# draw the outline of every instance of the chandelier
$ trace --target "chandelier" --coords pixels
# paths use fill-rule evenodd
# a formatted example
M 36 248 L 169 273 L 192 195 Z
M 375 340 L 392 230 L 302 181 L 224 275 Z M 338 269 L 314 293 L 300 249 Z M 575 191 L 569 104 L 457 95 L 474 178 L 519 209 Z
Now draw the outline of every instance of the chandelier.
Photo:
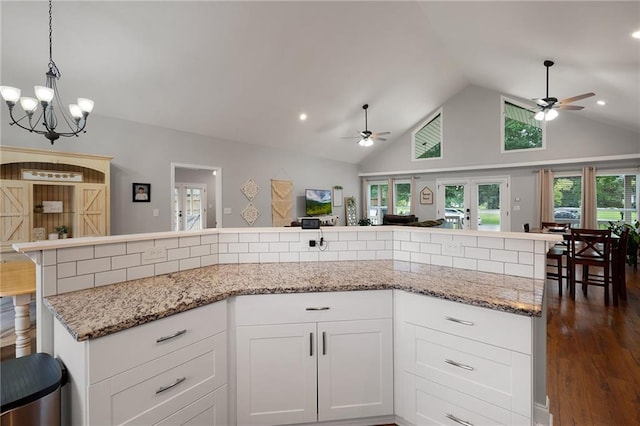
M 92 111 L 94 104 L 92 100 L 84 98 L 78 98 L 76 104 L 70 104 L 68 114 L 64 108 L 55 82 L 62 76 L 52 57 L 52 0 L 49 0 L 49 60 L 45 86 L 34 86 L 35 95 L 37 99 L 30 97 L 21 97 L 21 89 L 9 86 L 0 86 L 0 94 L 5 101 L 9 109 L 10 125 L 15 125 L 30 132 L 45 136 L 52 144 L 61 137 L 78 136 L 79 132 L 84 134 L 88 115 Z M 14 108 L 18 100 L 24 112 L 23 116 L 16 119 Z M 57 127 L 63 120 L 66 126 L 61 132 Z M 38 103 L 42 107 L 38 115 Z

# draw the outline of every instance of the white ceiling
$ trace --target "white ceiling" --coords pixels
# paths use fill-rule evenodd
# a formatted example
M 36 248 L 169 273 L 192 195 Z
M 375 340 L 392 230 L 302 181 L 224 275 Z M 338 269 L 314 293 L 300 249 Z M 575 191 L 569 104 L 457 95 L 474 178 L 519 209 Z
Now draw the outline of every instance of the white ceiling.
M 68 102 L 81 95 L 96 101 L 94 114 L 160 126 L 230 140 L 291 150 L 356 163 L 383 144 L 390 144 L 467 84 L 474 84 L 526 99 L 545 97 L 544 58 L 557 61 L 550 74 L 550 95 L 560 99 L 592 91 L 598 96 L 576 103 L 587 107 L 582 111 L 565 113 L 579 114 L 640 132 L 640 40 L 630 38 L 630 32 L 640 30 L 640 1 L 427 2 L 325 2 L 102 1 L 54 1 L 53 58 L 63 74 L 58 87 Z M 48 6 L 42 1 L 1 1 L 1 84 L 20 87 L 28 97 L 34 84 L 43 84 L 48 60 Z M 390 139 L 371 148 L 358 147 L 355 139 L 341 139 L 364 130 L 364 118 L 361 105 L 369 103 L 369 131 L 391 131 Z M 300 112 L 309 114 L 306 123 L 297 120 Z M 596 106 L 596 99 L 607 99 L 607 107 Z

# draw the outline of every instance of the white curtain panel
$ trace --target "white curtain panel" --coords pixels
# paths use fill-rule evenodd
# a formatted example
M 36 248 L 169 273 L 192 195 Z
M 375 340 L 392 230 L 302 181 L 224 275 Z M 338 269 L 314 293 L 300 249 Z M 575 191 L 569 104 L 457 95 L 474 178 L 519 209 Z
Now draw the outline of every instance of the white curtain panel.
M 582 192 L 581 221 L 581 227 L 589 229 L 597 229 L 597 213 L 596 190 L 596 169 L 592 166 L 584 166 L 582 173 L 582 182 L 583 188 Z

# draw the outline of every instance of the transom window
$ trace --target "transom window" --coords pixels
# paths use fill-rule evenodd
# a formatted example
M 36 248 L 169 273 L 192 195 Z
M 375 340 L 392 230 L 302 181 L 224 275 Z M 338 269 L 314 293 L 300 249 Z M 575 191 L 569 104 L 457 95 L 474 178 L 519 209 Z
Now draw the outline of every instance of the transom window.
M 534 112 L 527 106 L 519 102 L 503 97 L 502 98 L 502 123 L 501 127 L 502 131 L 502 152 L 510 152 L 545 148 L 545 125 L 543 121 L 538 121 L 534 119 Z
M 412 159 L 417 160 L 437 158 L 442 158 L 442 110 L 440 109 L 423 122 L 413 131 L 411 136 L 412 140 Z

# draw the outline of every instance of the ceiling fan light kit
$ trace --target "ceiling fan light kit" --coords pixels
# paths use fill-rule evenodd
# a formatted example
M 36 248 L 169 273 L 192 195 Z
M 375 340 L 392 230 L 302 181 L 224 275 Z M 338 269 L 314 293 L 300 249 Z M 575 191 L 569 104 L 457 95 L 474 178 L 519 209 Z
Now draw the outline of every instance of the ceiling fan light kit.
M 359 136 L 354 138 L 359 139 L 358 144 L 363 147 L 369 147 L 373 145 L 374 140 L 385 141 L 388 139 L 380 137 L 382 136 L 390 134 L 390 132 L 380 132 L 374 133 L 368 130 L 368 117 L 367 112 L 369 105 L 365 103 L 362 107 L 365 113 L 365 130 L 361 131 Z M 346 138 L 352 138 L 354 137 L 343 137 Z
M 0 86 L 0 94 L 5 101 L 9 109 L 10 125 L 15 125 L 30 132 L 45 136 L 52 144 L 61 137 L 77 136 L 85 131 L 87 118 L 93 109 L 95 102 L 86 98 L 78 98 L 76 104 L 70 104 L 68 114 L 64 108 L 55 82 L 62 76 L 60 72 L 52 58 L 52 0 L 49 0 L 49 62 L 45 86 L 34 86 L 35 95 L 37 99 L 29 97 L 21 97 L 21 89 L 9 86 Z M 19 102 L 25 114 L 17 120 L 14 114 L 14 106 Z M 65 122 L 67 127 L 66 131 L 60 131 L 56 130 L 60 120 Z M 34 116 L 38 108 L 39 103 L 42 107 L 42 111 L 34 121 Z M 41 124 L 44 130 L 37 128 Z
M 545 60 L 543 64 L 546 68 L 546 98 L 533 99 L 541 110 L 534 115 L 534 119 L 538 121 L 550 121 L 556 118 L 559 114 L 556 109 L 571 110 L 581 110 L 585 107 L 568 104 L 573 102 L 593 96 L 596 94 L 591 92 L 576 96 L 564 99 L 559 102 L 557 98 L 549 96 L 549 68 L 554 65 L 554 62 L 550 60 Z

